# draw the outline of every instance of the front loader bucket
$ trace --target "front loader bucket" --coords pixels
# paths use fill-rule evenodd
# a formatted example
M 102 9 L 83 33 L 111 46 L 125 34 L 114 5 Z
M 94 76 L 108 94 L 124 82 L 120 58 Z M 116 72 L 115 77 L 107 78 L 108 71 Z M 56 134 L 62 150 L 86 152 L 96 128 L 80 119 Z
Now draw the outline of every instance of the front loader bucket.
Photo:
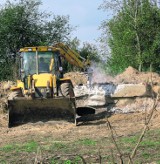
M 8 127 L 11 127 L 17 124 L 22 124 L 28 122 L 46 121 L 50 120 L 54 120 L 57 118 L 65 119 L 66 120 L 71 121 L 75 121 L 76 112 L 75 103 L 75 99 L 73 98 L 66 98 L 62 97 L 64 98 L 60 98 L 40 99 L 33 99 L 21 98 L 17 98 L 13 100 L 8 100 L 8 119 L 9 119 L 8 123 Z

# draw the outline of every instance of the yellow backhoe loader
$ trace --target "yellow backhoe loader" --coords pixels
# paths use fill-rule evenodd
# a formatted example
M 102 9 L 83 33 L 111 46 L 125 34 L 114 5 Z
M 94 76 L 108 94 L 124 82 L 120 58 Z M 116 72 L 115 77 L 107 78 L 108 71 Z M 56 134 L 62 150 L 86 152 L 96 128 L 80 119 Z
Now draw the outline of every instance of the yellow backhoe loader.
M 84 59 L 77 53 L 62 43 L 58 43 L 53 46 L 26 47 L 20 49 L 20 66 L 19 73 L 20 77 L 17 81 L 17 85 L 11 88 L 11 93 L 8 98 L 8 127 L 11 127 L 17 124 L 21 124 L 27 122 L 36 122 L 38 117 L 38 120 L 48 121 L 50 119 L 54 119 L 63 118 L 76 123 L 77 125 L 77 115 L 92 114 L 96 111 L 88 108 L 86 113 L 82 107 L 82 111 L 78 111 L 76 107 L 76 102 L 72 83 L 70 79 L 63 77 L 62 58 L 63 58 L 72 64 L 83 69 L 90 65 L 90 61 Z

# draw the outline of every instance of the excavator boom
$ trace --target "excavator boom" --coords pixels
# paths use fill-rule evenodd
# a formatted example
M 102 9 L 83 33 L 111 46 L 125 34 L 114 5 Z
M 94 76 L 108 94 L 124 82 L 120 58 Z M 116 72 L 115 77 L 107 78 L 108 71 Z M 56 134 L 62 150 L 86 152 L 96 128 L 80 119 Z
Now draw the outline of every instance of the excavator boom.
M 69 46 L 65 45 L 62 43 L 58 43 L 52 46 L 58 48 L 62 57 L 63 57 L 71 64 L 82 69 L 86 69 L 86 67 L 90 66 L 91 62 L 89 60 L 82 57 L 75 51 L 69 48 Z

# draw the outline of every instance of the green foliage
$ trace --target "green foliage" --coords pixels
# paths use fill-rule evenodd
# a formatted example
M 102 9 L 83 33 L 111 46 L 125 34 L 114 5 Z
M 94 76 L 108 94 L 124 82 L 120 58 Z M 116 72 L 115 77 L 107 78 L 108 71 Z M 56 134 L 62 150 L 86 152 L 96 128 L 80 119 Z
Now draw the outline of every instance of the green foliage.
M 2 63 L 0 66 L 0 75 L 1 79 L 8 79 L 13 76 L 12 71 L 13 67 L 15 67 L 15 64 L 17 53 L 21 47 L 32 46 L 45 45 L 49 45 L 55 42 L 65 42 L 65 38 L 69 38 L 70 34 L 73 29 L 70 25 L 68 16 L 61 16 L 47 13 L 39 10 L 40 5 L 42 4 L 40 0 L 20 0 L 17 3 L 13 2 L 7 1 L 5 5 L 0 8 L 0 25 L 1 23 L 0 30 L 0 62 Z
M 16 63 L 17 53 L 20 48 L 30 46 L 49 45 L 53 45 L 54 43 L 61 42 L 69 44 L 72 48 L 85 58 L 89 58 L 91 60 L 95 61 L 99 61 L 99 57 L 95 46 L 90 44 L 84 44 L 82 49 L 77 48 L 80 44 L 79 40 L 76 38 L 72 40 L 70 39 L 70 35 L 74 28 L 69 24 L 69 16 L 63 16 L 51 14 L 43 11 L 40 11 L 39 8 L 42 4 L 41 0 L 20 0 L 15 2 L 8 0 L 5 5 L 0 7 L 0 25 L 1 23 L 0 30 L 0 80 L 6 80 L 15 78 L 16 79 L 15 75 L 17 71 L 16 69 L 17 67 Z M 72 66 L 67 62 L 65 60 L 64 65 L 64 70 L 70 71 L 79 70 Z
M 0 81 L 6 79 L 10 80 L 13 79 L 13 73 L 12 72 L 14 67 L 13 64 L 13 59 L 9 58 L 4 56 L 5 57 L 0 56 Z
M 103 30 L 108 29 L 107 37 L 109 38 L 108 42 L 111 50 L 111 54 L 109 58 L 107 68 L 108 66 L 112 73 L 119 73 L 129 66 L 131 66 L 140 70 L 146 71 L 152 68 L 153 71 L 159 71 L 159 67 L 160 61 L 159 57 L 160 47 L 160 9 L 147 0 L 148 1 L 128 1 L 130 0 L 121 2 L 122 6 L 120 10 L 118 11 L 116 16 L 113 17 L 109 22 L 103 23 L 102 28 Z M 105 4 L 108 2 L 104 2 Z
M 84 43 L 83 46 L 80 51 L 80 55 L 86 59 L 88 59 L 92 61 L 92 62 L 96 62 L 96 63 L 100 62 L 101 59 L 99 55 L 98 56 L 98 51 L 97 47 L 93 44 L 88 43 Z

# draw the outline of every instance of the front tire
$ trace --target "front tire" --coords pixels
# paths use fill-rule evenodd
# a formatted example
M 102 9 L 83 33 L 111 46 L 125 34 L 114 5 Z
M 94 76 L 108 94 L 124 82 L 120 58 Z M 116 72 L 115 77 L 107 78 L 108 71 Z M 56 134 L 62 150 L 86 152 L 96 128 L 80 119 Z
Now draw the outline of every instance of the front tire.
M 59 96 L 62 96 L 67 98 L 71 98 L 73 99 L 69 101 L 72 101 L 72 108 L 74 109 L 74 113 L 71 113 L 75 116 L 73 116 L 74 118 L 73 119 L 75 120 L 71 120 L 76 124 L 74 125 L 77 125 L 76 116 L 76 107 L 75 96 L 72 83 L 68 82 L 64 82 L 66 83 L 62 83 L 60 86 L 60 91 L 59 89 L 60 93 Z
M 65 97 L 71 98 L 75 97 L 73 87 L 71 83 L 67 82 L 66 83 L 62 83 L 60 86 L 60 95 L 61 95 Z

